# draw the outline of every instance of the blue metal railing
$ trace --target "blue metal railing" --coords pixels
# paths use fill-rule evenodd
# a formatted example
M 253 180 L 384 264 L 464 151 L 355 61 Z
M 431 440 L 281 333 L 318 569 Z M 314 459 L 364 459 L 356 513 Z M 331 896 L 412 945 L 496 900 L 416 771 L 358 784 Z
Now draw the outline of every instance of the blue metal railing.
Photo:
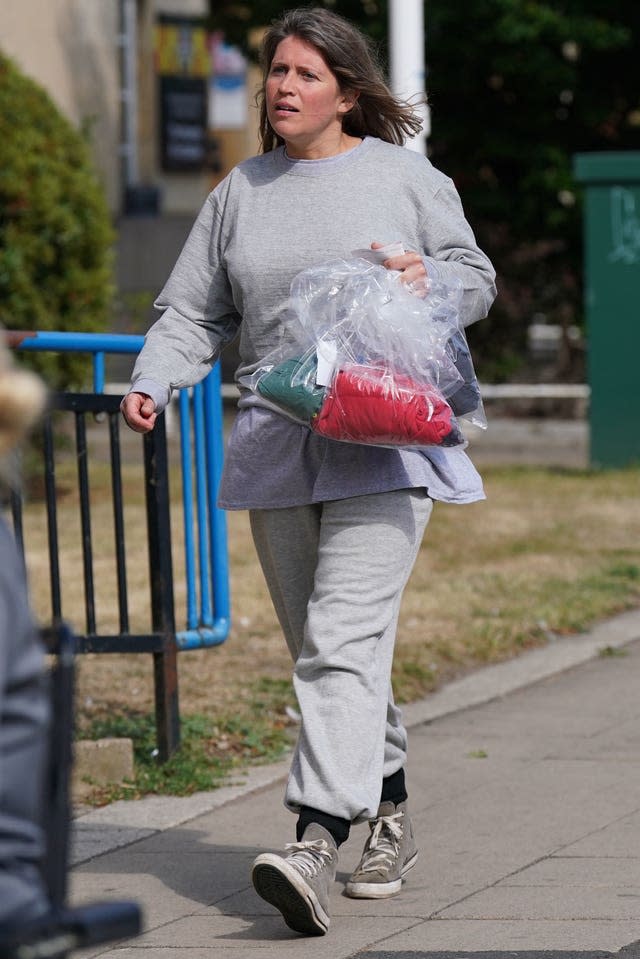
M 223 462 L 223 420 L 220 367 L 218 363 L 206 379 L 191 390 L 180 390 L 179 398 L 180 446 L 187 602 L 185 629 L 176 633 L 177 648 L 190 650 L 218 645 L 227 638 L 230 627 L 230 599 L 226 521 L 224 512 L 217 507 L 216 498 Z M 91 353 L 93 364 L 93 384 L 95 393 L 103 393 L 105 386 L 105 354 L 137 354 L 143 346 L 144 337 L 139 335 L 50 332 L 43 331 L 26 334 L 15 342 L 16 349 L 31 351 Z

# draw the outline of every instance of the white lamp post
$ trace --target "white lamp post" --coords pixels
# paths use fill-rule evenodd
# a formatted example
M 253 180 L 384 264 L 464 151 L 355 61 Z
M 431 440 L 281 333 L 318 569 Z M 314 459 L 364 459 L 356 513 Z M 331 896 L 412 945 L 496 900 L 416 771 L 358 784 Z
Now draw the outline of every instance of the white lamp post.
M 391 90 L 402 99 L 411 101 L 425 97 L 425 53 L 424 0 L 389 0 L 390 72 Z M 418 104 L 417 109 L 424 119 L 423 131 L 404 144 L 409 148 L 422 153 L 426 153 L 426 139 L 430 132 L 429 111 L 426 104 Z

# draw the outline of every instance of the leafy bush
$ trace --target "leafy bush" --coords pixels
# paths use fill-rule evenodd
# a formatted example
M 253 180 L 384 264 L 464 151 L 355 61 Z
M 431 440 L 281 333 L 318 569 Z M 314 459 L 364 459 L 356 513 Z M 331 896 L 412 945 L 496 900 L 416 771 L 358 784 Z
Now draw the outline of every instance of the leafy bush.
M 113 231 L 103 191 L 92 166 L 88 146 L 82 136 L 59 111 L 44 90 L 18 70 L 14 63 L 0 53 L 0 322 L 6 329 L 102 332 L 109 322 L 113 288 Z M 50 386 L 56 389 L 85 384 L 90 366 L 87 358 L 79 354 L 22 354 L 21 359 L 40 371 Z

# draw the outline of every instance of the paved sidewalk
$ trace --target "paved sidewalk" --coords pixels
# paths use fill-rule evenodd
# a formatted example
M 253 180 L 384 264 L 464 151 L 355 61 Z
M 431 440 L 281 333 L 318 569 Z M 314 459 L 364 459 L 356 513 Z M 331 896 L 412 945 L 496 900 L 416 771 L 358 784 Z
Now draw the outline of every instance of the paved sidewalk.
M 481 469 L 488 465 L 546 466 L 573 469 L 583 469 L 589 466 L 589 424 L 583 417 L 570 420 L 527 417 L 513 418 L 495 416 L 488 410 L 489 425 L 486 431 L 470 428 L 468 432 L 469 452 L 475 465 Z
M 118 803 L 77 819 L 70 898 L 76 902 L 107 898 L 135 898 L 144 906 L 145 932 L 136 940 L 83 953 L 121 959 L 198 959 L 291 956 L 376 959 L 453 959 L 459 957 L 592 959 L 619 954 L 621 959 L 640 958 L 640 610 L 617 617 L 582 636 L 558 640 L 513 662 L 483 670 L 406 709 L 410 730 L 410 803 L 422 853 L 399 897 L 379 902 L 351 900 L 343 895 L 344 882 L 359 857 L 367 827 L 356 827 L 343 850 L 331 905 L 332 923 L 327 937 L 307 939 L 288 930 L 277 913 L 255 895 L 248 878 L 252 858 L 266 848 L 279 850 L 291 839 L 294 820 L 281 804 L 286 763 L 253 771 L 246 783 L 189 798 Z

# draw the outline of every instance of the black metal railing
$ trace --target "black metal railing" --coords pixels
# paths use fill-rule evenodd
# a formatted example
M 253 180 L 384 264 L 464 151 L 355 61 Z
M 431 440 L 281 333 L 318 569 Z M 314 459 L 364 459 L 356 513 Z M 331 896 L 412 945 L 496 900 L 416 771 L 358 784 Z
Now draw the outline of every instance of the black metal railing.
M 126 501 L 122 476 L 120 396 L 64 393 L 54 395 L 42 426 L 42 460 L 44 501 L 46 517 L 51 608 L 49 622 L 43 622 L 43 632 L 50 641 L 65 620 L 73 620 L 64 610 L 59 519 L 59 494 L 57 478 L 57 435 L 60 431 L 72 445 L 76 463 L 85 619 L 84 632 L 75 621 L 76 648 L 79 653 L 147 653 L 152 654 L 157 740 L 160 757 L 167 758 L 179 744 L 180 734 L 178 693 L 176 628 L 175 624 L 167 441 L 164 415 L 159 416 L 153 431 L 141 437 L 142 451 L 141 471 L 146 511 L 146 550 L 149 573 L 149 628 L 132 631 L 128 584 L 125 511 Z M 101 630 L 97 610 L 90 459 L 87 425 L 88 418 L 108 428 L 108 463 L 110 468 L 116 591 L 109 603 L 117 606 L 118 631 Z M 16 540 L 28 560 L 29 548 L 24 529 L 24 501 L 21 493 L 12 493 L 11 508 Z M 69 430 L 69 416 L 73 421 L 73 428 Z

